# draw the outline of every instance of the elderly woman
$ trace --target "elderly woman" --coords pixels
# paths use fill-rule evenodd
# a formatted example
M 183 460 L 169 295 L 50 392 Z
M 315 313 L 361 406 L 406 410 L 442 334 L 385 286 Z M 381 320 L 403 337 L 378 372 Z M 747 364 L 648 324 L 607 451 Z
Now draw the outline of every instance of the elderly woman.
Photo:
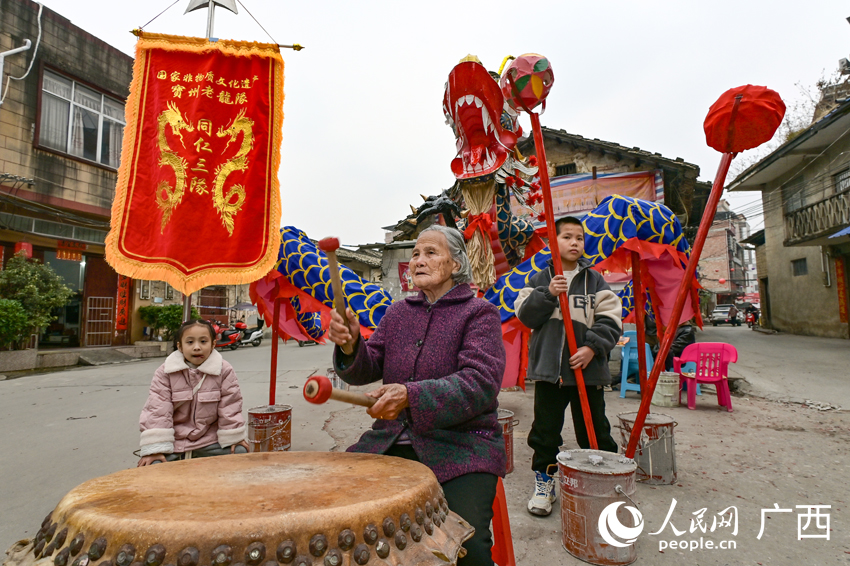
M 434 225 L 419 234 L 410 264 L 412 279 L 420 293 L 390 306 L 369 341 L 360 340 L 358 318 L 348 309 L 346 322 L 333 311 L 328 336 L 335 343 L 334 364 L 339 376 L 350 385 L 361 385 L 383 380 L 383 385 L 368 394 L 378 400 L 367 412 L 377 421 L 348 451 L 382 454 L 420 461 L 431 469 L 442 486 L 450 508 L 474 526 L 476 535 L 464 545 L 468 552 L 458 565 L 491 565 L 492 537 L 489 529 L 498 476 L 505 475 L 506 458 L 504 443 L 497 417 L 498 395 L 505 366 L 499 311 L 487 301 L 476 298 L 468 283 L 472 279 L 462 236 L 457 230 Z M 338 346 L 352 344 L 354 352 L 347 357 Z

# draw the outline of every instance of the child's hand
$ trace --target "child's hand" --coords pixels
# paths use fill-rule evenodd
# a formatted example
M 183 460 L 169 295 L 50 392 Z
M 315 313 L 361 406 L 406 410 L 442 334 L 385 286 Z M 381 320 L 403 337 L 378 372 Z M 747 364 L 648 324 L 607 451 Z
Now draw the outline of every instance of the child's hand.
M 584 369 L 594 357 L 594 353 L 592 349 L 587 346 L 583 346 L 578 348 L 575 354 L 569 358 L 570 367 L 573 371 L 577 368 Z
M 156 461 L 164 463 L 166 462 L 166 458 L 164 454 L 154 454 L 141 457 L 137 465 L 139 467 L 150 465 Z
M 235 444 L 230 447 L 231 454 L 235 453 L 235 450 L 237 446 L 241 446 L 245 448 L 248 452 L 250 452 L 250 448 L 245 440 L 244 440 Z
M 568 291 L 568 287 L 566 277 L 563 275 L 557 275 L 552 278 L 548 287 L 551 294 L 556 297 L 561 294 Z

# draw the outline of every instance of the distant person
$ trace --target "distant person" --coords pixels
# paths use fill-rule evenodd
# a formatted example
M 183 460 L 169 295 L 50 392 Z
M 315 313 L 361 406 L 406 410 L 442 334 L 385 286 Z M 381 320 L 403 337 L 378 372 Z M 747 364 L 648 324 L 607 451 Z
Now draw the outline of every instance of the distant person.
M 211 324 L 204 320 L 191 320 L 182 324 L 175 338 L 176 349 L 155 372 L 148 397 L 140 417 L 141 447 L 139 466 L 192 458 L 248 452 L 245 423 L 242 414 L 242 396 L 233 367 L 214 349 L 215 332 Z
M 619 445 L 612 439 L 610 424 L 605 414 L 604 387 L 612 384 L 607 359 L 622 333 L 621 301 L 611 290 L 600 273 L 591 269 L 588 262 L 582 258 L 584 250 L 584 231 L 580 219 L 568 217 L 556 221 L 557 246 L 550 245 L 554 252 L 559 250 L 565 275 L 554 276 L 551 260 L 548 268 L 533 276 L 526 287 L 521 290 L 515 304 L 517 318 L 532 331 L 529 347 L 527 378 L 535 381 L 534 420 L 528 438 L 528 445 L 533 449 L 532 468 L 535 473 L 535 491 L 528 503 L 529 513 L 541 516 L 549 515 L 555 498 L 555 481 L 552 476 L 562 439 L 561 435 L 567 406 L 570 406 L 576 439 L 581 448 L 591 448 L 584 421 L 574 369 L 582 368 L 598 449 L 616 453 Z M 570 311 L 578 349 L 571 357 L 567 346 L 563 318 L 559 304 L 559 295 L 568 292 Z

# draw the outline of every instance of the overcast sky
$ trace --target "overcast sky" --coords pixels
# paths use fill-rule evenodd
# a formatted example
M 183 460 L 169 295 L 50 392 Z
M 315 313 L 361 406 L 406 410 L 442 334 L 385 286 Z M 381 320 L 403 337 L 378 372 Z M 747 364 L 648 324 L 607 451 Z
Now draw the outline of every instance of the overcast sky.
M 425 2 L 241 0 L 279 44 L 304 44 L 304 51 L 283 50 L 286 71 L 281 178 L 282 223 L 298 226 L 315 239 L 337 234 L 345 245 L 384 241 L 384 227 L 404 218 L 421 194 L 435 194 L 454 183 L 449 164 L 455 153 L 454 138 L 440 110 L 444 84 L 452 67 L 467 53 L 477 54 L 488 70 L 497 70 L 504 56 L 540 52 L 551 60 L 556 78 L 542 122 L 545 126 L 684 159 L 701 167 L 701 180 L 713 180 L 721 155 L 706 146 L 702 125 L 708 107 L 727 89 L 749 83 L 776 89 L 787 103 L 800 96 L 795 83 L 812 84 L 850 53 L 850 4 L 836 0 L 635 1 L 481 2 L 429 0 Z M 174 1 L 43 0 L 46 6 L 126 53 L 133 54 L 135 39 L 128 31 L 152 19 Z M 201 36 L 206 32 L 206 9 L 183 16 L 188 0 L 181 0 L 147 27 L 146 31 Z M 268 41 L 268 37 L 241 7 L 238 16 L 220 8 L 216 10 L 216 37 Z M 739 209 L 761 198 L 756 192 L 730 198 Z

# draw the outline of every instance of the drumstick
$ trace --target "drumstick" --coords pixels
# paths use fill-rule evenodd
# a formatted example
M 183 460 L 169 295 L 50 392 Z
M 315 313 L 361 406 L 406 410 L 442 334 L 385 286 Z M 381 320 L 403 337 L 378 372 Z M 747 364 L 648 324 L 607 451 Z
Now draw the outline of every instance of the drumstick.
M 336 250 L 340 247 L 340 243 L 338 239 L 334 237 L 328 237 L 318 241 L 318 247 L 327 255 L 331 277 L 332 288 L 334 295 L 334 308 L 346 324 L 347 318 L 345 311 L 345 304 L 336 254 Z M 344 343 L 341 348 L 346 355 L 350 355 L 353 351 L 353 346 L 348 343 Z
M 304 397 L 308 402 L 316 404 L 322 404 L 326 402 L 330 399 L 362 406 L 369 408 L 375 404 L 378 400 L 361 393 L 335 389 L 328 378 L 324 376 L 312 376 L 305 384 L 303 392 Z

